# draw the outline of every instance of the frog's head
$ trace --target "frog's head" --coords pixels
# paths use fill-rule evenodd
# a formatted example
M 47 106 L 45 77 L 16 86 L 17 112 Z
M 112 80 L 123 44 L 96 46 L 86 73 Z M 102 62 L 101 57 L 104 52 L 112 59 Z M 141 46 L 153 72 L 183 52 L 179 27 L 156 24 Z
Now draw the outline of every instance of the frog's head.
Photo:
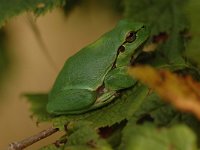
M 123 20 L 119 22 L 117 26 L 119 33 L 118 31 L 118 36 L 122 38 L 123 38 L 124 41 L 122 45 L 119 47 L 118 52 L 118 56 L 116 62 L 116 66 L 122 66 L 129 65 L 131 60 L 136 57 L 138 50 L 140 51 L 142 46 L 149 36 L 150 31 L 149 31 L 148 27 L 141 23 L 135 23 L 131 21 Z

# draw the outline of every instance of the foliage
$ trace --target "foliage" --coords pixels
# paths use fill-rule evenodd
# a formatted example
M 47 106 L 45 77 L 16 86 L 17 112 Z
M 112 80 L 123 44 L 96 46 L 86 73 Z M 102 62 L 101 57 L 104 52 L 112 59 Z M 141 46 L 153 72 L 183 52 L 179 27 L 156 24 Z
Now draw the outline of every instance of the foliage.
M 110 1 L 104 0 L 99 1 L 97 0 L 93 0 L 94 3 L 96 3 L 96 5 L 106 8 L 107 8 L 113 11 L 114 12 L 118 13 L 122 13 L 123 9 L 121 0 L 108 0 Z M 64 13 L 65 11 L 66 15 L 69 15 L 72 10 L 73 12 L 73 9 L 79 6 L 80 7 L 84 7 L 86 5 L 90 4 L 91 1 L 89 0 L 66 0 L 66 2 L 64 6 Z
M 155 126 L 151 124 L 137 125 L 129 123 L 124 129 L 122 138 L 122 142 L 119 149 L 134 150 L 146 150 L 144 149 L 153 150 L 157 149 L 162 150 L 174 149 L 185 150 L 197 150 L 196 142 L 196 138 L 192 132 L 189 128 L 183 125 L 177 125 L 173 127 L 168 128 L 164 127 L 155 127 Z M 185 137 L 184 139 L 181 137 Z M 145 145 L 144 143 L 145 140 Z
M 162 0 L 158 2 L 157 0 L 152 0 L 150 1 L 146 0 L 136 1 L 134 2 L 130 0 L 125 0 L 125 12 L 124 12 L 126 17 L 131 19 L 149 24 L 151 29 L 152 39 L 151 40 L 155 43 L 157 43 L 156 54 L 155 54 L 157 58 L 152 60 L 153 65 L 164 67 L 167 65 L 171 66 L 171 68 L 176 69 L 185 68 L 185 61 L 183 57 L 182 58 L 182 53 L 184 49 L 184 37 L 181 33 L 188 28 L 188 21 L 185 16 L 183 10 L 187 0 Z
M 35 13 L 37 15 L 43 14 L 45 12 L 52 9 L 53 8 L 57 6 L 61 6 L 64 4 L 64 0 L 25 0 L 27 1 L 21 0 L 17 0 L 13 1 L 9 0 L 1 0 L 0 3 L 0 27 L 9 19 L 14 16 L 18 15 L 26 11 L 31 11 Z
M 190 0 L 188 5 L 185 9 L 187 13 L 187 16 L 190 20 L 190 31 L 188 36 L 190 36 L 191 40 L 188 44 L 187 46 L 186 56 L 187 56 L 192 60 L 199 65 L 200 63 L 199 59 L 200 55 L 199 49 L 200 45 L 199 41 L 200 39 L 200 30 L 198 26 L 198 25 L 200 18 L 199 13 L 200 1 L 196 0 Z
M 35 117 L 35 116 L 37 117 L 37 121 L 40 122 L 44 121 L 48 121 L 50 120 L 52 116 L 47 113 L 46 108 L 48 97 L 48 95 L 46 94 L 42 94 L 43 93 L 39 94 L 26 94 L 24 95 L 28 100 L 31 104 L 31 106 L 30 111 L 32 112 L 32 116 Z
M 130 92 L 130 90 L 126 92 L 123 96 L 115 100 L 115 102 L 109 105 L 91 112 L 79 115 L 71 115 L 56 117 L 52 118 L 52 122 L 54 123 L 55 127 L 60 127 L 58 128 L 63 129 L 64 125 L 69 122 L 72 121 L 77 121 L 84 120 L 92 123 L 94 127 L 101 127 L 110 126 L 116 123 L 120 123 L 123 119 L 128 119 L 137 111 L 144 100 L 148 93 L 148 88 L 145 87 L 141 85 L 139 85 L 134 87 Z M 32 104 L 32 106 L 33 114 L 37 115 L 38 120 L 42 116 L 39 110 L 40 109 L 33 109 L 38 106 L 42 106 L 43 105 L 44 109 L 46 105 L 44 105 L 47 101 L 48 100 L 41 97 L 43 96 L 35 95 L 29 95 L 29 100 L 33 101 L 34 100 L 34 104 Z M 35 98 L 35 100 L 30 98 L 30 97 Z M 40 102 L 44 102 L 43 104 Z M 39 101 L 36 100 L 41 100 Z
M 139 80 L 133 87 L 120 91 L 120 95 L 111 103 L 106 106 L 82 114 L 54 116 L 47 113 L 46 109 L 46 105 L 48 101 L 48 93 L 44 94 L 26 94 L 27 100 L 30 102 L 32 115 L 37 118 L 37 122 L 51 122 L 54 127 L 66 133 L 59 139 L 55 139 L 55 143 L 43 147 L 42 150 L 93 149 L 104 150 L 119 149 L 135 149 L 139 150 L 152 149 L 164 149 L 195 150 L 199 149 L 200 133 L 199 127 L 200 123 L 200 97 L 198 92 L 200 87 L 199 78 L 200 80 L 199 67 L 199 51 L 200 47 L 199 42 L 199 11 L 200 2 L 197 0 L 120 0 L 113 1 L 96 1 L 97 4 L 103 3 L 119 13 L 125 18 L 139 22 L 143 22 L 147 24 L 151 30 L 150 36 L 143 48 L 143 52 L 136 58 L 135 63 L 141 65 L 130 68 L 129 72 L 133 77 Z M 12 1 L 0 0 L 0 27 L 10 18 L 26 11 L 32 12 L 37 16 L 55 7 L 64 5 L 64 10 L 68 15 L 78 5 L 81 7 L 83 3 L 89 3 L 89 1 L 76 0 L 35 0 L 37 1 L 30 0 L 24 1 L 20 0 Z
M 156 70 L 151 67 L 147 66 L 138 66 L 131 69 L 130 70 L 130 74 L 134 76 L 133 77 L 137 78 L 146 84 L 153 89 L 162 97 L 167 101 L 171 102 L 173 105 L 183 111 L 190 112 L 194 113 L 200 120 L 200 97 L 199 93 L 200 87 L 200 83 L 198 83 L 191 78 L 191 76 L 182 77 L 172 73 L 166 70 Z M 144 72 L 148 73 L 144 75 L 143 71 Z

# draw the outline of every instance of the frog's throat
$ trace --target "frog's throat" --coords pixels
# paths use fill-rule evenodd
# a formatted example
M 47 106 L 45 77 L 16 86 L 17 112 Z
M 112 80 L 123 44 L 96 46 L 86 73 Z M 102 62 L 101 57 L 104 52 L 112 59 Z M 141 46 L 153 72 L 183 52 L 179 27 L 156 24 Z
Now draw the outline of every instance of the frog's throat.
M 138 57 L 143 51 L 144 46 L 146 43 L 146 41 L 144 41 L 135 51 L 132 55 L 130 60 L 130 64 L 128 65 L 133 66 L 137 63 L 136 61 L 136 57 L 137 59 Z

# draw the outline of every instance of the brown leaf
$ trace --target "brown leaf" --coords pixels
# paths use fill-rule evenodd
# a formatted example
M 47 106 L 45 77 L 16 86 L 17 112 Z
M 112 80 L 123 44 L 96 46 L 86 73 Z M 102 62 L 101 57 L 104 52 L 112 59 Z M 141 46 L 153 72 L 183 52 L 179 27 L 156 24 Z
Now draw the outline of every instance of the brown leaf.
M 198 83 L 191 78 L 191 76 L 187 76 L 183 77 L 169 71 L 165 70 L 159 70 L 152 68 L 154 67 L 146 66 L 137 66 L 135 67 L 129 68 L 128 73 L 135 78 L 139 79 L 142 82 L 146 84 L 151 88 L 157 92 L 162 98 L 168 102 L 169 102 L 177 108 L 181 110 L 186 112 L 190 112 L 194 114 L 200 119 L 200 83 Z

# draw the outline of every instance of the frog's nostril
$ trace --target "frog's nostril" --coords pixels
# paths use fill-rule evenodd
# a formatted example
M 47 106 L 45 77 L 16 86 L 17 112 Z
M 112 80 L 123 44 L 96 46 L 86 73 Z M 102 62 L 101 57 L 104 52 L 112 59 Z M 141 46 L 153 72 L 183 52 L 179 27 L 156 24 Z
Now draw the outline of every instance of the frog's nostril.
M 125 50 L 125 48 L 122 44 L 118 49 L 118 54 L 120 52 L 124 52 Z

